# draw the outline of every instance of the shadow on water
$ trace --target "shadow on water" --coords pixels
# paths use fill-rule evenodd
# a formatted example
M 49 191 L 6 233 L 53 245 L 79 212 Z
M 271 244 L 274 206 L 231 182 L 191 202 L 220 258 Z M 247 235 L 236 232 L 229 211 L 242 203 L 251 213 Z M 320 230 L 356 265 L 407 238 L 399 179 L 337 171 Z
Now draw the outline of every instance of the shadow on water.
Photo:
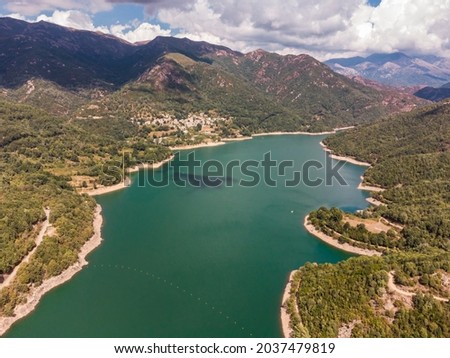
M 210 189 L 219 188 L 225 186 L 230 186 L 234 184 L 239 184 L 239 181 L 227 176 L 210 176 L 179 172 L 175 172 L 173 175 L 173 181 L 175 185 L 182 187 L 190 187 L 200 189 Z

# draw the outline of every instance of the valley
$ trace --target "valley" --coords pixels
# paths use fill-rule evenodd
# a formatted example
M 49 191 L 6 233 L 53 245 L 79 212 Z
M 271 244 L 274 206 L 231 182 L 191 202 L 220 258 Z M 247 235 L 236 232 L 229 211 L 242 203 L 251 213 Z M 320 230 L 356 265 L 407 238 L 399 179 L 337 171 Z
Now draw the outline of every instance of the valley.
M 154 251 L 148 232 L 155 232 L 154 243 L 169 252 L 166 239 L 185 249 L 177 254 L 181 267 L 169 268 L 170 256 L 158 264 L 166 269 L 170 286 L 181 287 L 177 274 L 190 281 L 199 301 L 223 303 L 219 291 L 233 303 L 228 307 L 235 316 L 245 317 L 239 335 L 247 336 L 246 325 L 253 327 L 258 337 L 277 336 L 282 281 L 293 268 L 303 265 L 292 276 L 286 307 L 292 337 L 337 337 L 343 332 L 350 337 L 449 337 L 450 312 L 448 302 L 450 215 L 448 174 L 450 170 L 450 103 L 438 95 L 413 96 L 415 86 L 439 86 L 445 92 L 450 72 L 443 58 L 413 58 L 401 53 L 329 61 L 325 64 L 308 55 L 282 55 L 258 49 L 243 54 L 223 46 L 183 38 L 159 36 L 148 42 L 132 44 L 110 35 L 67 28 L 42 21 L 33 23 L 0 17 L 0 320 L 4 334 L 13 322 L 31 312 L 22 308 L 31 302 L 38 309 L 13 333 L 41 331 L 48 311 L 69 299 L 64 292 L 89 286 L 85 282 L 111 282 L 104 292 L 111 292 L 115 284 L 103 270 L 115 270 L 125 249 L 131 252 L 123 261 L 141 257 L 142 268 L 132 268 L 152 276 L 160 267 L 149 265 L 142 253 Z M 140 169 L 166 176 L 171 163 L 183 158 L 183 149 L 195 150 L 202 160 L 254 159 L 266 151 L 278 154 L 277 160 L 324 160 L 326 154 L 335 162 L 352 158 L 354 164 L 367 163 L 367 171 L 349 164 L 344 167 L 351 186 L 314 189 L 315 197 L 305 188 L 279 188 L 273 193 L 263 187 L 246 191 L 204 190 L 141 190 L 132 181 Z M 177 309 L 167 313 L 137 305 L 140 310 L 170 322 L 174 327 L 162 326 L 163 336 L 183 336 L 186 332 L 176 319 L 186 313 L 188 323 L 196 320 L 185 311 L 179 295 L 157 286 L 158 295 L 150 296 L 155 308 L 165 303 L 165 294 Z M 73 336 L 85 317 L 82 306 L 72 303 L 78 309 L 65 311 L 76 324 L 71 326 L 51 317 L 63 329 L 46 331 L 48 335 Z M 211 323 L 217 336 L 237 335 L 236 327 L 224 325 L 191 302 L 191 312 Z M 87 264 L 85 257 L 100 244 L 102 234 L 107 245 L 92 255 L 95 265 L 47 296 L 43 294 L 76 274 Z M 217 261 L 198 261 L 192 246 L 180 241 L 185 227 L 193 242 Z M 135 310 L 134 315 L 124 335 L 145 335 Z M 319 241 L 302 229 L 304 222 L 309 232 L 350 253 L 371 256 L 354 258 Z M 122 335 L 109 325 L 108 333 L 101 333 L 101 319 L 86 335 Z M 105 212 L 104 232 L 100 233 L 98 201 Z M 141 219 L 138 223 L 121 211 L 118 202 Z M 203 277 L 215 289 L 204 291 L 196 277 Z M 244 284 L 250 287 L 240 302 L 235 293 Z M 212 334 L 195 323 L 193 336 Z M 253 246 L 260 248 L 254 257 L 239 256 Z M 113 300 L 102 316 L 106 323 L 114 310 Z M 269 280 L 263 283 L 257 269 L 271 262 L 264 270 Z M 130 280 L 130 293 L 146 282 Z M 265 321 L 254 322 L 253 317 L 265 309 Z M 231 286 L 222 288 L 216 283 L 215 274 Z M 133 302 L 125 290 L 118 302 Z M 179 227 L 172 224 L 175 211 L 183 224 Z M 129 228 L 116 226 L 123 214 Z M 226 203 L 222 209 L 211 210 L 217 202 Z M 89 303 L 87 310 L 92 314 L 99 308 Z M 157 325 L 151 327 L 153 335 L 160 336 Z M 203 273 L 210 264 L 213 277 Z M 262 299 L 253 309 L 246 304 Z M 256 205 L 248 208 L 242 197 Z M 238 275 L 246 269 L 245 283 Z M 221 238 L 210 245 L 208 237 Z M 271 194 L 279 200 L 274 208 Z M 358 187 L 371 194 L 369 199 Z M 126 248 L 123 239 L 132 240 Z M 286 237 L 284 245 L 275 242 Z M 287 230 L 276 229 L 285 223 Z M 224 257 L 216 256 L 223 249 Z

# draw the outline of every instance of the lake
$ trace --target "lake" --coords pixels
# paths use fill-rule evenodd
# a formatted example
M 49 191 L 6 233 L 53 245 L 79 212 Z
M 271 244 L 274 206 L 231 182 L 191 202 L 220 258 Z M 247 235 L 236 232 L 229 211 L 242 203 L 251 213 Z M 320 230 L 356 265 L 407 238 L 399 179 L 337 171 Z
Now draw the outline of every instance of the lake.
M 155 180 L 169 180 L 165 187 L 140 186 L 139 174 L 134 174 L 132 187 L 122 191 L 109 194 L 96 198 L 103 208 L 104 224 L 102 231 L 104 241 L 100 247 L 88 256 L 89 265 L 70 281 L 47 294 L 33 313 L 13 326 L 6 337 L 281 337 L 280 316 L 281 297 L 290 272 L 307 262 L 332 263 L 349 258 L 348 254 L 328 246 L 306 232 L 302 225 L 305 215 L 321 206 L 334 206 L 351 211 L 367 207 L 366 193 L 356 189 L 365 168 L 347 164 L 339 172 L 348 185 L 337 184 L 312 187 L 304 184 L 288 187 L 284 183 L 309 160 L 315 161 L 309 172 L 311 178 L 325 178 L 325 171 L 316 169 L 317 163 L 325 163 L 326 154 L 319 145 L 324 136 L 285 135 L 257 137 L 252 140 L 195 150 L 195 159 L 203 163 L 212 159 L 223 165 L 233 160 L 261 162 L 269 151 L 273 161 L 292 160 L 295 168 L 287 167 L 283 176 L 278 168 L 270 173 L 277 185 L 262 182 L 251 187 L 242 186 L 240 180 L 252 181 L 253 177 L 235 170 L 225 180 L 218 174 L 212 179 L 217 185 L 182 186 L 172 179 L 175 173 L 182 172 L 178 179 L 202 179 L 204 167 L 189 173 L 175 165 L 187 160 L 189 151 L 179 153 L 173 163 L 153 173 Z M 262 176 L 263 169 L 259 166 L 256 171 Z

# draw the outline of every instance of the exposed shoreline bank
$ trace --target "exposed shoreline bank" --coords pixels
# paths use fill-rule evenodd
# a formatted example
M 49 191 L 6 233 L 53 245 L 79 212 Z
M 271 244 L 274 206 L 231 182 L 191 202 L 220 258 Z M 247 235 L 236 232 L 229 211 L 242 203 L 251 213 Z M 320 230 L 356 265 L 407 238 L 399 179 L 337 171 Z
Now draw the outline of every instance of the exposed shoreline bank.
M 335 134 L 341 131 L 342 131 L 355 128 L 355 126 L 350 126 L 346 127 L 336 128 L 331 131 L 319 132 L 306 132 L 302 131 L 292 132 L 273 132 L 263 133 L 253 134 L 252 137 L 267 136 L 289 135 L 300 135 L 317 136 Z
M 378 200 L 371 197 L 370 198 L 366 198 L 366 201 L 370 203 L 371 205 L 379 207 L 378 206 L 386 205 L 386 204 Z
M 251 136 L 247 137 L 243 137 L 229 138 L 222 138 L 221 142 L 234 142 L 245 141 L 253 139 L 253 137 Z
M 358 187 L 359 190 L 367 191 L 372 192 L 382 192 L 386 190 L 384 189 L 379 187 L 371 186 L 363 184 L 364 177 L 361 177 L 361 182 Z
M 363 162 L 351 157 L 340 156 L 333 154 L 331 149 L 330 149 L 322 142 L 320 142 L 320 144 L 325 152 L 328 152 L 331 158 L 336 160 L 343 161 L 356 165 L 361 166 L 367 167 L 371 167 L 371 164 L 366 162 Z
M 292 329 L 291 328 L 291 320 L 289 312 L 288 314 L 287 304 L 290 297 L 293 279 L 293 277 L 296 272 L 296 270 L 295 270 L 290 273 L 287 285 L 286 285 L 282 298 L 281 309 L 280 307 L 281 315 L 281 324 L 283 336 L 285 338 L 290 338 L 291 336 Z
M 194 149 L 205 148 L 210 147 L 214 147 L 223 145 L 227 144 L 223 141 L 218 141 L 220 142 L 214 142 L 204 143 L 193 145 L 186 145 L 182 146 L 168 147 L 173 151 L 187 150 Z
M 98 196 L 122 190 L 128 188 L 131 184 L 130 180 L 117 184 L 113 185 L 85 191 L 80 191 L 80 194 L 86 194 L 90 196 Z M 128 169 L 128 173 L 133 173 L 137 172 L 142 169 L 149 169 L 153 170 L 161 168 L 163 165 L 168 163 L 173 160 L 175 156 L 173 154 L 171 157 L 159 162 L 151 164 L 146 163 L 146 164 L 139 165 Z
M 93 224 L 94 230 L 94 234 L 82 247 L 78 255 L 78 261 L 59 275 L 46 280 L 38 287 L 33 287 L 27 296 L 27 302 L 16 307 L 14 311 L 15 315 L 14 317 L 0 317 L 0 336 L 4 335 L 11 327 L 16 322 L 27 316 L 29 314 L 35 309 L 44 295 L 53 289 L 68 281 L 80 271 L 89 263 L 85 260 L 87 256 L 102 243 L 101 230 L 103 218 L 101 214 L 102 209 L 100 205 L 97 205 L 94 216 Z
M 142 164 L 128 169 L 128 173 L 133 173 L 138 172 L 142 169 L 150 169 L 152 170 L 159 169 L 164 165 L 172 161 L 175 157 L 176 156 L 172 155 L 170 157 L 159 162 L 151 164 L 147 163 Z
M 309 233 L 331 246 L 335 248 L 348 253 L 355 254 L 363 256 L 380 256 L 383 254 L 378 251 L 367 249 L 359 248 L 346 243 L 341 244 L 335 239 L 316 229 L 309 221 L 309 215 L 307 215 L 304 220 L 304 226 Z

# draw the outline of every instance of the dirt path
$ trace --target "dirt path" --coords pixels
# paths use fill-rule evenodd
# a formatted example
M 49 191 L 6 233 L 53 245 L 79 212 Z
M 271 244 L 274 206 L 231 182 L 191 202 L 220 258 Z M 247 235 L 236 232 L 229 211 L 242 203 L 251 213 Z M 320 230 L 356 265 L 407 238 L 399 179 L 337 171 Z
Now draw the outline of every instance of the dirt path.
M 382 222 L 383 222 L 388 225 L 398 229 L 401 230 L 405 229 L 404 228 L 404 226 L 397 224 L 394 223 L 382 217 L 380 220 Z
M 390 271 L 389 274 L 388 285 L 388 289 L 402 296 L 407 297 L 413 297 L 417 294 L 416 293 L 403 290 L 396 285 L 394 281 L 394 271 Z M 436 296 L 433 295 L 433 298 L 441 302 L 449 302 L 449 299 L 444 298 Z
M 0 284 L 0 290 L 10 285 L 14 280 L 19 270 L 24 264 L 28 263 L 32 255 L 34 254 L 38 247 L 42 242 L 46 233 L 47 233 L 48 229 L 51 225 L 49 221 L 50 213 L 50 209 L 43 209 L 46 215 L 46 219 L 43 223 L 40 231 L 35 241 L 35 246 L 25 257 L 20 264 L 15 267 L 11 274 L 7 276 L 3 283 Z
M 54 288 L 68 281 L 88 264 L 86 256 L 99 246 L 102 242 L 101 231 L 103 220 L 101 213 L 102 209 L 100 205 L 97 205 L 93 222 L 94 234 L 82 247 L 78 255 L 78 261 L 58 276 L 47 279 L 38 287 L 33 286 L 30 291 L 25 302 L 15 308 L 13 317 L 0 317 L 0 336 L 2 336 L 14 323 L 27 315 L 35 309 L 43 296 Z

